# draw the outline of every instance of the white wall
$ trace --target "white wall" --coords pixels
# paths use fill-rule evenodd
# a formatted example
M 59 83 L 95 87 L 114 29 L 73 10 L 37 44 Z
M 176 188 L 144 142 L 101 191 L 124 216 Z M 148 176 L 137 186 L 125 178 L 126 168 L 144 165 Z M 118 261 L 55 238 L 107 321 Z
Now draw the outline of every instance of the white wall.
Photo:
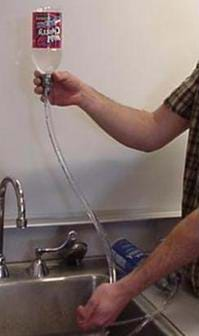
M 123 103 L 140 108 L 152 110 L 159 106 L 163 100 L 192 70 L 197 60 L 199 52 L 198 34 L 199 28 L 199 12 L 198 1 L 146 0 L 66 0 L 50 1 L 46 4 L 61 7 L 64 13 L 64 48 L 62 64 L 60 68 L 69 70 L 105 94 Z M 24 1 L 8 0 L 3 3 L 0 24 L 1 57 L 0 68 L 1 77 L 0 88 L 0 132 L 1 136 L 0 149 L 0 178 L 10 174 L 19 178 L 23 184 L 27 202 L 28 217 L 59 216 L 66 216 L 83 210 L 68 186 L 64 183 L 62 173 L 58 167 L 47 137 L 42 106 L 33 93 L 32 80 L 34 67 L 31 60 L 31 11 L 47 3 L 34 0 Z M 75 107 L 54 109 L 54 118 L 56 130 L 62 147 L 72 170 L 93 208 L 99 211 L 138 211 L 146 215 L 162 213 L 172 214 L 180 209 L 181 189 L 186 137 L 182 136 L 164 149 L 152 154 L 146 154 L 128 149 L 117 143 L 96 126 L 87 116 Z M 13 196 L 9 192 L 7 216 L 14 217 Z

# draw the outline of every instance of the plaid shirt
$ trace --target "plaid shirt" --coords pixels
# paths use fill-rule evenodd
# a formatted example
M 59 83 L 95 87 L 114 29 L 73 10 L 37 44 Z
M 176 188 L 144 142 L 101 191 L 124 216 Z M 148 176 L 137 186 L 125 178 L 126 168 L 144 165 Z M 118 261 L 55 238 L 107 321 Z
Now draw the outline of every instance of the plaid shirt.
M 196 67 L 190 76 L 176 89 L 172 93 L 169 97 L 165 99 L 164 104 L 168 107 L 174 112 L 186 119 L 190 121 L 189 134 L 184 175 L 183 193 L 182 208 L 182 213 L 183 217 L 191 212 L 198 207 L 199 203 L 199 62 Z
M 190 122 L 189 131 L 189 136 L 186 157 L 184 176 L 182 210 L 183 217 L 187 215 L 199 206 L 199 62 L 195 69 L 192 73 L 169 97 L 165 99 L 164 104 L 176 113 Z M 199 258 L 186 268 L 187 278 L 190 283 L 195 296 L 199 297 Z

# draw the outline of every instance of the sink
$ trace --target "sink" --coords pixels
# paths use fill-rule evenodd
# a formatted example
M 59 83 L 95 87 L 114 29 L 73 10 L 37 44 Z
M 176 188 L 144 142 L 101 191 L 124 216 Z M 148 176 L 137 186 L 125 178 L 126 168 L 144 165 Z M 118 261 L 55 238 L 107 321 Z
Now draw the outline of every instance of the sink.
M 26 266 L 16 265 L 10 268 L 11 278 L 1 281 L 0 286 L 0 333 L 4 336 L 74 336 L 83 335 L 76 325 L 75 314 L 76 309 L 79 304 L 85 304 L 92 293 L 98 285 L 108 280 L 103 268 L 99 269 L 100 262 L 86 262 L 80 267 L 61 267 L 57 262 L 51 265 L 51 271 L 49 276 L 43 279 L 31 279 L 29 275 L 25 272 Z M 141 336 L 156 336 L 181 335 L 170 323 L 162 318 L 164 321 L 158 320 L 147 325 L 139 334 Z M 119 319 L 126 319 L 143 316 L 148 310 L 144 306 L 144 298 L 131 302 Z M 132 329 L 132 326 L 123 326 L 111 327 L 107 333 L 109 336 L 127 336 Z M 102 336 L 106 334 L 102 332 L 86 334 L 92 336 Z
M 76 276 L 68 278 L 63 277 L 49 278 L 44 280 L 28 281 L 23 281 L 14 283 L 10 283 L 0 286 L 0 312 L 0 330 L 4 336 L 55 336 L 67 335 L 68 330 L 72 336 L 74 334 L 78 331 L 75 320 L 75 311 L 77 306 L 81 303 L 85 303 L 96 286 L 105 280 L 105 276 L 85 275 L 81 276 Z

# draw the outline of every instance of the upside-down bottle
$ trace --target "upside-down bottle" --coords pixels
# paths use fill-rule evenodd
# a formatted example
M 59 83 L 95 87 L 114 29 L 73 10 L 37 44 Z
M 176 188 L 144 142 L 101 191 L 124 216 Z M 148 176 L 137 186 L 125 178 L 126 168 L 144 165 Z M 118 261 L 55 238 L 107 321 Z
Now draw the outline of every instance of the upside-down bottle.
M 62 15 L 61 11 L 53 9 L 50 7 L 44 7 L 33 11 L 32 16 L 32 58 L 35 65 L 37 69 L 41 72 L 45 74 L 50 74 L 57 69 L 61 61 L 62 47 Z

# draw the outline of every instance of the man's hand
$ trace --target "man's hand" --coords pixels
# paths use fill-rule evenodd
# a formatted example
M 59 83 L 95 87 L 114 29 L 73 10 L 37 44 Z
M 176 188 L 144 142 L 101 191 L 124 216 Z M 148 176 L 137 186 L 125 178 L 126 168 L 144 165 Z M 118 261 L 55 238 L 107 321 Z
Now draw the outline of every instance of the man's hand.
M 101 327 L 107 326 L 114 322 L 118 316 L 125 307 L 130 299 L 125 293 L 123 288 L 118 282 L 113 284 L 103 284 L 98 287 L 93 294 L 85 306 L 79 306 L 77 310 L 77 322 L 80 328 L 84 331 L 95 329 Z
M 176 225 L 172 231 L 168 235 L 165 240 L 160 243 L 140 267 L 138 267 L 133 271 L 115 283 L 111 284 L 104 284 L 98 287 L 89 300 L 85 307 L 78 307 L 77 314 L 77 320 L 80 327 L 85 331 L 86 331 L 92 328 L 107 326 L 114 322 L 120 313 L 131 299 L 135 298 L 138 295 L 145 289 L 170 273 L 188 264 L 199 256 L 199 209 L 196 209 Z
M 69 73 L 65 71 L 66 72 L 54 72 L 52 75 L 52 79 L 53 83 L 52 88 L 49 95 L 49 100 L 52 105 L 64 106 L 75 105 L 79 105 L 81 100 L 82 94 L 82 92 L 84 85 L 79 79 Z M 43 96 L 44 90 L 42 84 L 42 75 L 39 71 L 35 71 L 34 76 L 35 76 L 33 81 L 35 85 L 35 93 L 39 95 Z M 43 100 L 42 96 L 41 98 L 41 100 Z

